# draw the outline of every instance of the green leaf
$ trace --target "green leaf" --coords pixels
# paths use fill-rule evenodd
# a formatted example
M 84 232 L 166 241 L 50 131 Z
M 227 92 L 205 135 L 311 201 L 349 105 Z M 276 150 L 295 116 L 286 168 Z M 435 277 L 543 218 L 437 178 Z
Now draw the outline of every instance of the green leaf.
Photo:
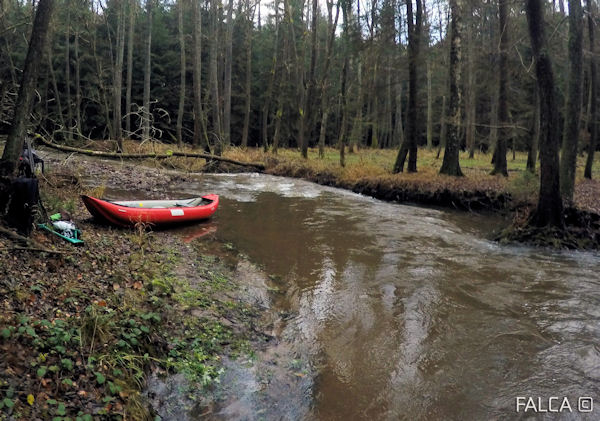
M 73 385 L 73 381 L 71 379 L 67 378 L 66 378 L 64 379 L 63 379 L 61 383 L 66 385 L 71 386 Z
M 10 337 L 11 333 L 11 331 L 7 328 L 5 328 L 0 331 L 0 336 L 4 339 L 8 339 Z
M 105 376 L 100 372 L 95 372 L 96 379 L 98 384 L 104 384 L 106 379 L 105 380 Z
M 42 366 L 40 367 L 39 367 L 36 373 L 39 378 L 44 377 L 44 376 L 47 372 L 47 368 L 46 366 Z
M 5 406 L 9 409 L 13 407 L 14 407 L 14 401 L 12 399 L 6 398 L 2 401 L 4 405 Z
M 56 412 L 57 415 L 63 416 L 66 414 L 66 410 L 65 405 L 64 403 L 59 403 Z
M 56 405 L 57 403 L 57 401 L 53 399 L 49 399 L 45 402 L 49 405 Z
M 61 361 L 61 365 L 68 370 L 71 371 L 73 370 L 73 361 L 69 359 L 62 359 Z

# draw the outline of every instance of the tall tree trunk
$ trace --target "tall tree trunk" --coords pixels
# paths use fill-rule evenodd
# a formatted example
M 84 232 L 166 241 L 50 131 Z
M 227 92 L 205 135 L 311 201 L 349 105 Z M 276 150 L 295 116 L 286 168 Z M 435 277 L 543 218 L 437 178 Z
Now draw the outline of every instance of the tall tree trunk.
M 491 174 L 501 174 L 506 177 L 508 176 L 506 156 L 507 151 L 507 147 L 506 143 L 508 135 L 508 131 L 507 127 L 508 121 L 507 90 L 507 79 L 508 67 L 507 63 L 508 45 L 508 28 L 507 24 L 508 18 L 508 0 L 498 0 L 499 13 L 500 45 L 498 76 L 499 80 L 498 99 L 498 123 L 500 126 L 493 157 L 494 167 Z
M 417 172 L 417 143 L 418 131 L 417 127 L 418 115 L 417 105 L 418 95 L 418 66 L 420 43 L 422 28 L 422 0 L 416 0 L 416 12 L 415 21 L 413 22 L 412 0 L 407 2 L 408 41 L 409 83 L 409 90 L 407 128 L 407 135 L 405 141 L 406 145 L 401 146 L 392 172 L 397 173 L 403 171 L 407 151 L 408 153 L 408 172 Z
M 350 64 L 349 54 L 350 32 L 350 20 L 352 15 L 351 2 L 342 2 L 343 24 L 342 44 L 344 61 L 342 67 L 340 98 L 341 110 L 342 116 L 338 139 L 338 145 L 340 153 L 339 158 L 341 167 L 345 167 L 345 155 L 346 135 L 348 123 L 348 111 L 347 78 L 348 68 Z M 359 91 L 361 87 L 361 67 L 360 60 L 357 59 Z M 361 102 L 359 106 L 362 108 L 362 99 L 360 99 Z
M 436 159 L 439 159 L 440 155 L 442 149 L 445 149 L 445 147 L 447 136 L 447 104 L 446 95 L 443 95 L 442 100 L 442 104 L 440 122 L 440 128 L 439 141 Z
M 151 118 L 150 105 L 150 91 L 151 87 L 150 83 L 151 77 L 151 59 L 152 37 L 152 26 L 153 0 L 146 0 L 147 12 L 147 28 L 146 51 L 145 62 L 144 79 L 143 102 L 143 124 L 142 137 L 144 141 L 150 139 L 150 122 Z
M 536 164 L 538 152 L 538 148 L 540 133 L 540 100 L 537 85 L 534 93 L 535 99 L 535 103 L 533 136 L 532 136 L 530 141 L 527 160 L 526 169 L 532 173 L 535 173 Z
M 335 32 L 339 16 L 340 6 L 339 1 L 336 7 L 336 11 L 335 20 L 333 20 L 333 0 L 327 0 L 328 14 L 328 21 L 329 37 L 326 45 L 325 58 L 325 63 L 320 84 L 321 88 L 321 109 L 322 113 L 321 118 L 321 124 L 319 138 L 319 157 L 324 159 L 324 149 L 325 145 L 327 124 L 329 115 L 329 98 L 327 93 L 329 70 L 333 47 L 333 43 L 335 39 Z
M 233 6 L 233 0 L 229 0 L 227 16 L 226 43 L 225 70 L 224 68 L 224 90 L 223 95 L 224 99 L 223 122 L 223 143 L 226 147 L 230 144 L 231 120 L 231 96 L 232 62 L 233 24 L 232 18 Z
M 273 55 L 271 62 L 269 78 L 266 95 L 262 109 L 262 121 L 261 125 L 263 146 L 265 153 L 268 149 L 268 124 L 270 109 L 270 104 L 272 100 L 272 94 L 274 87 L 276 73 L 278 65 L 279 41 L 279 31 L 280 27 L 279 20 L 279 0 L 274 0 L 275 16 L 275 30 Z M 260 12 L 260 7 L 258 7 L 258 8 Z
M 469 21 L 466 26 L 467 30 L 467 84 L 466 92 L 467 90 L 465 109 L 466 107 L 466 143 L 469 153 L 469 159 L 473 159 L 475 151 L 475 130 L 476 108 L 476 92 L 475 79 L 474 56 L 474 50 L 473 46 L 474 42 L 473 30 L 471 21 Z M 471 13 L 467 16 L 472 16 L 472 10 Z
M 396 110 L 395 117 L 394 140 L 394 146 L 399 146 L 403 144 L 404 140 L 404 130 L 402 116 L 402 82 L 397 80 L 396 85 Z
M 78 29 L 74 35 L 74 43 L 75 77 L 76 99 L 75 104 L 76 118 L 75 127 L 78 135 L 81 135 L 82 120 L 81 117 L 81 109 L 82 95 L 81 91 L 80 64 L 79 44 L 80 34 Z
M 534 226 L 542 227 L 549 226 L 564 227 L 562 199 L 560 193 L 560 183 L 558 149 L 559 145 L 558 129 L 557 125 L 558 115 L 554 90 L 554 80 L 551 61 L 548 52 L 545 37 L 542 0 L 526 0 L 526 9 L 528 25 L 533 55 L 535 60 L 537 81 L 540 98 L 540 119 L 541 123 L 540 130 L 540 190 L 538 204 L 530 222 Z
M 354 102 L 355 104 L 354 108 L 356 109 L 350 136 L 349 150 L 352 154 L 359 144 L 362 144 L 363 134 L 363 116 L 364 98 L 363 73 L 364 66 L 360 59 L 357 62 L 358 72 L 357 78 L 358 94 Z M 346 97 L 346 103 L 349 101 Z M 347 125 L 347 118 L 346 123 Z
M 134 40 L 133 36 L 135 24 L 135 19 L 137 0 L 129 0 L 129 16 L 128 30 L 127 53 L 127 73 L 126 77 L 127 79 L 125 111 L 126 115 L 126 127 L 127 137 L 131 136 L 131 94 L 132 86 L 133 64 L 133 58 Z
M 201 58 L 202 54 L 202 10 L 200 0 L 194 0 L 194 52 L 193 75 L 194 112 L 194 124 L 193 147 L 201 146 L 204 150 L 208 150 L 208 136 L 205 116 L 202 103 L 202 90 L 201 86 L 202 62 Z
M 302 54 L 299 54 L 297 50 L 295 31 L 291 5 L 289 0 L 284 0 L 284 6 L 286 17 L 286 21 L 288 29 L 288 39 L 294 58 L 294 65 L 292 66 L 295 74 L 295 83 L 299 92 L 299 97 L 297 103 L 299 104 L 298 121 L 298 146 L 301 150 L 302 156 L 307 159 L 303 148 L 304 142 L 304 131 L 306 112 L 305 108 L 307 103 L 306 98 L 305 73 L 304 64 L 304 49 L 301 50 Z
M 54 0 L 39 0 L 38 2 L 24 66 L 13 118 L 0 163 L 0 175 L 11 176 L 16 170 L 18 159 L 21 153 L 33 104 L 38 74 L 48 42 L 48 29 L 54 6 Z
M 71 8 L 70 1 L 67 1 L 66 7 L 67 9 L 67 20 L 66 24 L 65 45 L 65 88 L 67 111 L 67 118 L 66 122 L 67 126 L 67 136 L 68 140 L 72 140 L 72 129 L 73 115 L 72 110 L 70 73 L 70 6 Z
M 252 35 L 254 12 L 255 9 L 250 5 L 250 0 L 246 0 L 247 15 L 246 30 L 246 66 L 245 89 L 245 103 L 244 120 L 241 144 L 242 148 L 246 148 L 248 143 L 251 103 L 251 88 L 252 66 Z
M 455 176 L 462 176 L 459 160 L 459 155 L 460 141 L 459 137 L 461 96 L 460 88 L 461 78 L 461 47 L 463 0 L 449 0 L 451 11 L 451 41 L 449 65 L 449 81 L 450 87 L 449 110 L 448 114 L 451 118 L 451 122 L 446 139 L 445 151 L 440 173 Z
M 561 193 L 564 200 L 572 203 L 574 190 L 578 142 L 580 123 L 582 92 L 583 42 L 583 12 L 580 0 L 569 0 L 569 74 L 567 104 L 560 168 Z
M 62 109 L 62 104 L 55 74 L 52 55 L 52 49 L 51 45 L 49 45 L 47 53 L 48 68 L 50 73 L 54 96 L 56 103 L 56 108 L 59 120 L 61 127 L 61 131 L 66 131 L 66 124 L 64 119 L 64 115 Z M 66 137 L 66 133 L 64 136 Z
M 209 79 L 213 125 L 213 131 L 216 137 L 215 152 L 217 155 L 221 155 L 223 148 L 223 131 L 221 121 L 220 108 L 218 66 L 218 16 L 219 12 L 218 7 L 218 0 L 211 0 L 211 37 L 210 46 Z
M 316 85 L 316 79 L 315 72 L 316 66 L 317 44 L 318 4 L 318 0 L 312 0 L 312 7 L 311 44 L 311 55 L 308 79 L 307 93 L 304 98 L 300 119 L 301 124 L 300 143 L 302 157 L 306 159 L 308 156 L 308 139 L 311 129 L 310 124 L 306 123 L 311 121 L 312 110 L 308 105 L 315 95 Z
M 178 26 L 180 50 L 180 91 L 178 109 L 176 128 L 178 144 L 180 148 L 183 146 L 183 141 L 182 130 L 184 109 L 185 105 L 186 81 L 186 64 L 185 41 L 183 23 L 183 18 L 184 0 L 178 0 Z
M 592 179 L 592 169 L 598 134 L 598 125 L 597 120 L 598 116 L 597 107 L 597 71 L 595 54 L 596 54 L 594 31 L 594 28 L 596 24 L 596 14 L 593 8 L 593 0 L 587 0 L 588 16 L 588 29 L 590 45 L 590 66 L 591 102 L 590 106 L 591 110 L 590 121 L 590 143 L 584 173 L 584 177 L 588 179 Z
M 121 108 L 122 92 L 122 77 L 125 36 L 125 13 L 124 0 L 121 0 L 117 3 L 119 8 L 117 24 L 116 57 L 114 68 L 113 91 L 114 114 L 113 115 L 113 130 L 117 144 L 118 151 L 123 152 L 122 123 L 122 112 Z
M 427 62 L 427 149 L 431 150 L 433 146 L 433 109 L 432 105 L 433 101 L 432 94 L 432 75 L 431 64 L 429 60 Z

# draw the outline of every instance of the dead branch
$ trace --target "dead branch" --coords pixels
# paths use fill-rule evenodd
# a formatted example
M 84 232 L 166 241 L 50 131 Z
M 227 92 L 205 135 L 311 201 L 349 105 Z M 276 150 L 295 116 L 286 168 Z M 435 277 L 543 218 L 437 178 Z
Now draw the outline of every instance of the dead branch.
M 208 161 L 215 160 L 241 166 L 252 167 L 259 171 L 265 171 L 265 165 L 258 163 L 251 163 L 243 162 L 219 156 L 201 153 L 190 153 L 175 151 L 164 154 L 149 153 L 141 154 L 128 154 L 113 152 L 107 152 L 84 149 L 61 145 L 56 144 L 49 141 L 37 133 L 33 140 L 38 140 L 46 146 L 66 152 L 74 152 L 86 155 L 114 159 L 166 159 L 174 156 L 192 158 L 200 158 Z

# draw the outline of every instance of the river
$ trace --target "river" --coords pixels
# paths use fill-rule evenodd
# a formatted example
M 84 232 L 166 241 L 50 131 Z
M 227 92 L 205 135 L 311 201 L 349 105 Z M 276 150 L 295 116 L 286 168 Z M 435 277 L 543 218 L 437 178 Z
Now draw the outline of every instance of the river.
M 546 410 L 549 397 L 567 398 L 573 410 L 560 412 L 561 419 L 598 419 L 598 413 L 577 413 L 578 397 L 600 398 L 600 256 L 587 252 L 559 252 L 520 246 L 503 246 L 486 239 L 499 220 L 488 216 L 393 204 L 299 180 L 254 174 L 199 176 L 195 182 L 174 186 L 172 193 L 184 196 L 210 192 L 221 195 L 221 207 L 210 223 L 219 241 L 228 242 L 272 275 L 271 309 L 282 321 L 273 329 L 278 347 L 285 346 L 294 357 L 287 368 L 297 374 L 297 382 L 276 393 L 267 393 L 269 380 L 263 386 L 243 387 L 244 399 L 231 396 L 219 415 L 224 418 L 253 418 L 338 420 L 358 419 L 457 419 L 516 419 L 533 413 L 517 412 L 517 397 L 533 397 Z M 266 352 L 259 359 L 278 354 Z M 268 369 L 268 361 L 261 366 L 259 371 Z M 546 413 L 549 420 L 558 414 Z M 278 396 L 276 403 L 268 396 Z

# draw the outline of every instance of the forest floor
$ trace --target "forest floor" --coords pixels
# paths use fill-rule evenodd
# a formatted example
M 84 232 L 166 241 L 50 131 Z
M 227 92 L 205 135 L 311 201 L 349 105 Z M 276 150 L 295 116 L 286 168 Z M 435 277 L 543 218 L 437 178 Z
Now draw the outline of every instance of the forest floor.
M 49 214 L 56 212 L 68 213 L 82 231 L 85 245 L 78 248 L 42 230 L 34 230 L 31 237 L 39 246 L 56 253 L 22 250 L 5 238 L 0 239 L 0 419 L 30 420 L 41 419 L 66 420 L 117 419 L 185 419 L 184 413 L 211 414 L 215 403 L 212 394 L 221 373 L 223 358 L 250 357 L 270 340 L 265 312 L 260 304 L 266 285 L 249 286 L 257 269 L 229 245 L 198 235 L 183 239 L 166 231 L 149 232 L 142 226 L 127 230 L 98 225 L 92 220 L 79 199 L 79 195 L 100 193 L 82 185 L 74 159 L 65 165 L 50 163 L 51 171 L 39 180 L 43 202 Z M 155 169 L 138 166 L 134 170 L 124 165 L 118 172 L 109 164 L 90 159 L 85 165 L 85 175 L 94 177 L 115 178 L 126 188 L 156 188 L 173 182 L 179 175 L 164 172 L 158 178 Z M 165 403 L 166 397 L 147 389 L 146 378 L 162 378 L 167 373 L 179 376 L 177 405 Z

